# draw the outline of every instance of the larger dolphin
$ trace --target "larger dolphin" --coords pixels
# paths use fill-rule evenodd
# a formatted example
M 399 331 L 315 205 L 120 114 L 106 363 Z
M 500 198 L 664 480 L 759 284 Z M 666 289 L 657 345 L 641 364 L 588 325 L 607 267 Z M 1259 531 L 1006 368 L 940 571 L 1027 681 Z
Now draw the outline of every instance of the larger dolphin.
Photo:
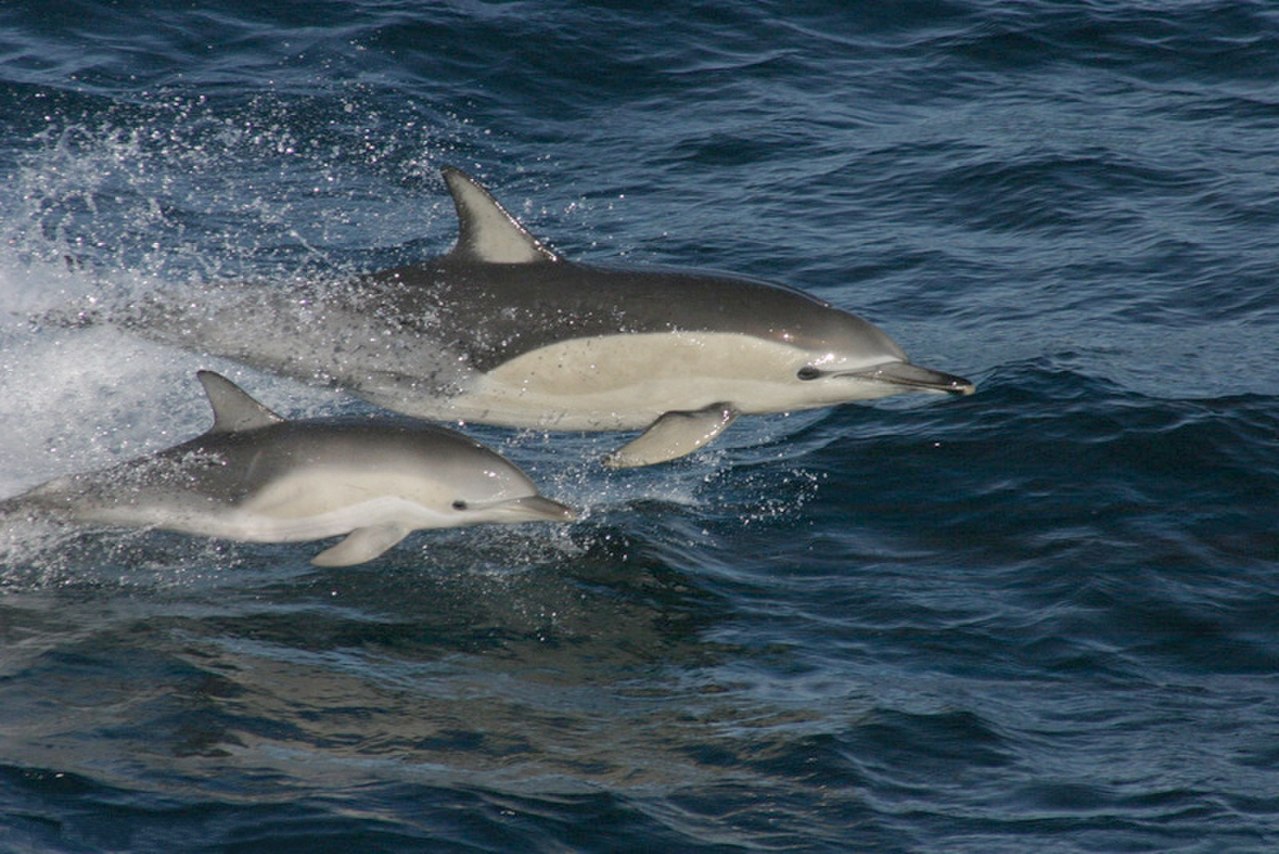
M 198 375 L 213 408 L 214 424 L 204 435 L 158 453 L 101 470 L 60 477 L 0 504 L 0 515 L 47 513 L 73 522 L 128 527 L 153 527 L 206 536 L 257 542 L 305 541 L 343 535 L 344 539 L 312 558 L 318 566 L 344 566 L 368 561 L 389 549 L 414 530 L 462 526 L 486 522 L 565 521 L 575 518 L 570 508 L 541 496 L 525 474 L 494 452 L 453 431 L 421 423 L 327 420 L 285 421 L 221 375 L 203 370 Z
M 912 364 L 894 340 L 869 322 L 798 290 L 753 279 L 657 269 L 620 269 L 570 262 L 538 241 L 483 187 L 457 168 L 442 169 L 460 220 L 456 245 L 444 256 L 359 277 L 338 286 L 258 296 L 266 305 L 173 314 L 167 324 L 188 344 L 268 370 L 334 382 L 379 405 L 415 416 L 557 430 L 644 430 L 640 436 L 607 458 L 614 467 L 646 465 L 680 457 L 711 441 L 740 414 L 774 413 L 883 397 L 910 390 L 969 394 L 974 386 L 968 380 Z M 246 331 L 254 317 L 271 319 L 260 330 Z

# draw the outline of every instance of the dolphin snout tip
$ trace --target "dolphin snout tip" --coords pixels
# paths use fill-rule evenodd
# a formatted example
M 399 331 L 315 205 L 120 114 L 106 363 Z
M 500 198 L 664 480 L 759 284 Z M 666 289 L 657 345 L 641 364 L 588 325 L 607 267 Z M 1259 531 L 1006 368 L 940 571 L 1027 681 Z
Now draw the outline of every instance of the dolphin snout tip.
M 907 387 L 912 387 L 927 391 L 941 392 L 949 395 L 961 397 L 973 394 L 976 389 L 975 383 L 967 378 L 917 366 L 907 363 L 910 372 L 894 377 L 889 381 L 896 381 Z
M 846 375 L 890 384 L 902 390 L 909 390 L 944 393 L 959 396 L 967 396 L 975 392 L 975 384 L 969 379 L 924 367 L 908 362 L 889 362 L 864 371 L 852 372 Z
M 558 506 L 553 517 L 553 521 L 572 522 L 578 521 L 581 517 L 580 512 L 571 507 L 555 502 Z
M 574 522 L 580 518 L 579 511 L 567 505 L 540 495 L 536 495 L 518 499 L 510 503 L 531 520 L 561 522 Z

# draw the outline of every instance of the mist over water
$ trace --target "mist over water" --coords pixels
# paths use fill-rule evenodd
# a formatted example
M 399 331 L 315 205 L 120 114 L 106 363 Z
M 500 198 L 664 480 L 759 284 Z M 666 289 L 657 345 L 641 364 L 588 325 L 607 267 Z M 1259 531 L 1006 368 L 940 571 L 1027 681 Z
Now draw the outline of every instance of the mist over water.
M 159 341 L 122 322 L 160 296 L 212 315 L 242 299 L 264 306 L 306 284 L 339 290 L 350 275 L 428 258 L 452 246 L 456 220 L 438 168 L 449 163 L 473 173 L 536 235 L 571 260 L 725 270 L 795 285 L 876 322 L 918 362 L 976 380 L 977 394 L 960 399 L 915 397 L 737 422 L 708 448 L 667 466 L 612 472 L 598 462 L 628 436 L 462 428 L 524 469 L 546 495 L 582 509 L 581 522 L 420 532 L 365 567 L 317 569 L 308 560 L 326 544 L 261 545 L 0 519 L 0 848 L 31 851 L 172 850 L 1272 850 L 1276 841 L 1275 707 L 1279 478 L 1274 141 L 1279 130 L 1279 18 L 1262 4 L 987 3 L 655 5 L 643 10 L 533 4 L 428 7 L 391 1 L 274 10 L 227 2 L 184 11 L 95 4 L 0 9 L 0 494 L 171 447 L 206 430 L 213 420 L 194 371 L 216 369 L 287 417 L 380 414 L 340 388 L 268 374 Z M 271 335 L 270 312 L 246 312 L 243 334 Z

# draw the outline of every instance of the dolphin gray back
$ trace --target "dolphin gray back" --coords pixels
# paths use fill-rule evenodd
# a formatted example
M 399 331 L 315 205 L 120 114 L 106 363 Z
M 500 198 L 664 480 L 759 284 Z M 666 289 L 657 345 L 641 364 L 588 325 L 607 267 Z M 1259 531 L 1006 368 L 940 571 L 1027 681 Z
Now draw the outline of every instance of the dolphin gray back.
M 194 471 L 190 488 L 212 499 L 233 502 L 245 500 L 264 486 L 302 470 L 315 472 L 332 471 L 336 477 L 345 470 L 371 474 L 380 472 L 462 483 L 482 476 L 495 485 L 503 482 L 533 491 L 533 485 L 524 474 L 493 451 L 460 434 L 430 424 L 405 420 L 342 419 L 320 422 L 284 422 L 248 431 L 226 433 L 212 431 L 161 454 L 177 461 L 205 456 L 220 462 Z
M 510 264 L 475 263 L 448 257 L 374 273 L 362 278 L 359 293 L 373 292 L 395 308 L 393 313 L 424 335 L 463 355 L 472 368 L 485 372 L 528 351 L 565 340 L 608 335 L 681 331 L 739 333 L 819 351 L 833 340 L 845 348 L 850 340 L 864 341 L 867 352 L 904 354 L 888 336 L 866 321 L 801 291 L 754 279 L 664 270 L 620 270 L 565 261 Z
M 862 342 L 868 354 L 906 356 L 889 337 L 872 324 L 801 291 L 760 280 L 719 274 L 655 269 L 623 270 L 568 262 L 532 235 L 489 191 L 461 170 L 446 166 L 441 171 L 456 207 L 459 234 L 452 251 L 441 257 L 363 276 L 353 290 L 365 302 L 372 293 L 393 308 L 392 317 L 450 352 L 460 355 L 471 369 L 485 372 L 524 353 L 566 340 L 610 335 L 677 332 L 721 332 L 758 337 L 820 352 L 836 341 L 846 351 L 851 342 Z

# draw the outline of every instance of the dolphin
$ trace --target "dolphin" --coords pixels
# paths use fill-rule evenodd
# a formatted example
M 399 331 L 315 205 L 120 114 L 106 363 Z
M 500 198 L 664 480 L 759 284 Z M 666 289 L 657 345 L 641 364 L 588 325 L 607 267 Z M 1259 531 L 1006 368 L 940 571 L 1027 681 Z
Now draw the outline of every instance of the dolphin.
M 912 364 L 898 344 L 870 322 L 797 289 L 744 277 L 653 268 L 624 269 L 568 261 L 532 235 L 486 189 L 461 170 L 447 166 L 441 171 L 456 207 L 459 229 L 455 246 L 444 256 L 363 275 L 335 285 L 304 284 L 288 293 L 258 289 L 248 302 L 199 312 L 176 306 L 151 325 L 167 325 L 179 343 L 278 373 L 335 383 L 380 406 L 419 417 L 525 428 L 579 431 L 644 431 L 604 461 L 614 467 L 642 466 L 678 458 L 712 441 L 740 414 L 776 413 L 878 398 L 912 390 L 967 395 L 975 389 L 969 380 Z
M 343 540 L 314 556 L 312 564 L 329 567 L 353 565 L 376 558 L 415 530 L 464 526 L 488 522 L 569 521 L 576 517 L 570 508 L 540 495 L 528 476 L 497 453 L 453 431 L 419 422 L 337 419 L 285 421 L 217 372 L 201 371 L 197 374 L 213 409 L 214 423 L 206 433 L 175 447 L 102 470 L 60 477 L 0 503 L 0 516 L 44 512 L 79 523 L 126 527 L 155 527 L 189 534 L 255 542 L 298 542 L 345 535 Z

